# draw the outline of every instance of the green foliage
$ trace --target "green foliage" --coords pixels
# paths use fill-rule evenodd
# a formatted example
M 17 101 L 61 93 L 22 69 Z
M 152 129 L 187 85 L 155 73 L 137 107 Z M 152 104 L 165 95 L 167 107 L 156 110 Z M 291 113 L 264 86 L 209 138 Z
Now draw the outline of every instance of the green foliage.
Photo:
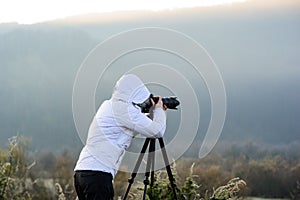
M 290 161 L 285 160 L 281 157 L 277 156 L 268 156 L 259 160 L 255 160 L 243 161 L 246 162 L 242 165 L 234 166 L 234 172 L 237 176 L 242 177 L 246 180 L 249 187 L 251 191 L 251 195 L 256 196 L 260 196 L 272 198 L 277 197 L 288 197 L 289 192 L 294 184 L 297 180 L 295 179 L 295 175 L 300 174 L 300 168 L 298 169 L 294 168 L 290 168 Z
M 73 168 L 74 164 L 72 160 L 72 158 L 70 154 L 67 150 L 64 150 L 61 155 L 57 156 L 56 161 L 56 162 L 53 169 L 51 170 L 52 172 L 52 178 L 54 178 L 54 181 L 63 188 L 65 189 L 63 190 L 66 197 L 73 198 L 74 194 L 73 185 Z
M 13 137 L 9 139 L 8 152 L 1 152 L 0 159 L 1 160 L 0 167 L 0 199 L 10 199 L 27 200 L 31 200 L 31 195 L 26 185 L 26 175 L 31 166 L 27 166 L 25 162 L 25 150 L 29 143 L 29 140 L 23 137 Z
M 40 172 L 36 166 L 38 165 L 36 161 L 27 162 L 30 160 L 32 160 L 29 155 L 28 148 L 30 141 L 29 139 L 21 136 L 15 136 L 9 139 L 8 150 L 0 150 L 0 199 L 7 200 L 41 200 L 39 199 L 47 200 L 58 199 L 54 197 L 54 191 L 51 191 L 51 186 L 49 189 L 49 181 L 52 185 L 53 179 L 48 179 L 42 177 Z M 65 180 L 61 177 L 65 177 L 70 178 L 71 169 L 69 164 L 64 167 L 69 167 L 69 169 L 61 172 L 65 172 L 64 176 L 60 176 L 55 174 L 58 180 Z M 60 172 L 59 164 L 67 164 L 69 159 L 66 155 L 64 163 L 56 162 L 58 164 L 56 169 Z M 67 183 L 64 191 L 67 195 L 70 193 L 74 193 L 72 188 L 68 190 Z M 46 182 L 48 182 L 48 186 L 46 187 Z M 59 194 L 56 196 L 61 197 Z M 69 199 L 75 199 L 74 197 Z M 62 181 L 65 183 L 67 181 Z
M 197 194 L 197 190 L 200 186 L 196 184 L 196 183 L 193 178 L 193 170 L 195 163 L 193 163 L 190 169 L 190 174 L 186 179 L 182 188 L 181 193 L 181 195 L 185 198 L 183 199 L 192 200 L 199 198 L 200 196 L 201 195 Z
M 167 176 L 167 172 L 163 170 L 159 171 L 157 171 L 154 177 L 154 182 L 152 187 L 148 187 L 147 194 L 150 200 L 159 200 L 157 199 L 173 200 L 174 198 L 174 196 L 172 188 Z M 177 191 L 178 193 L 178 190 Z
M 62 188 L 60 184 L 58 183 L 55 184 L 56 191 L 58 198 L 58 200 L 66 200 L 66 198 Z
M 297 181 L 296 184 L 295 188 L 292 190 L 291 194 L 291 198 L 294 200 L 300 199 L 300 181 Z
M 222 153 L 213 153 L 202 159 L 182 158 L 173 163 L 172 168 L 173 175 L 176 181 L 178 198 L 181 200 L 195 200 L 232 199 L 247 196 L 251 196 L 277 198 L 290 198 L 295 200 L 300 198 L 300 166 L 299 157 L 294 156 L 290 157 L 282 152 L 278 151 L 263 151 L 251 145 L 244 148 L 238 148 L 236 147 Z M 72 156 L 72 152 L 65 150 L 59 154 L 48 152 L 40 152 L 33 154 L 28 149 L 30 142 L 28 138 L 19 136 L 10 138 L 7 149 L 0 149 L 0 199 L 7 200 L 55 200 L 59 199 L 70 200 L 74 200 L 76 196 L 73 184 L 73 169 L 76 159 Z M 147 196 L 147 200 L 167 199 L 175 199 L 166 171 L 160 170 L 155 173 L 155 180 L 151 189 L 148 185 Z M 115 195 L 116 199 L 124 194 L 127 187 L 127 179 L 129 175 L 124 168 L 120 170 L 114 180 Z M 144 184 L 136 180 L 127 199 L 141 199 L 143 195 Z M 237 178 L 232 177 L 241 177 L 241 179 Z
M 194 162 L 190 168 L 190 174 L 186 178 L 181 189 L 180 190 L 177 186 L 176 190 L 179 200 L 199 200 L 197 199 L 206 200 L 224 200 L 231 199 L 237 197 L 240 191 L 246 186 L 246 182 L 239 178 L 234 178 L 229 181 L 226 185 L 218 187 L 211 196 L 206 191 L 203 195 L 197 192 L 200 187 L 195 181 L 193 171 L 195 165 Z M 154 183 L 152 187 L 148 187 L 147 192 L 147 198 L 150 200 L 162 200 L 160 199 L 169 200 L 174 200 L 174 194 L 167 175 L 166 171 L 160 170 L 155 173 Z M 135 190 L 134 193 L 138 192 L 140 193 L 133 196 L 138 197 L 136 196 L 142 197 L 143 190 L 141 187 L 140 190 Z M 173 169 L 174 176 L 176 176 L 176 168 L 174 163 L 172 170 Z
M 233 198 L 237 196 L 240 190 L 246 187 L 246 182 L 237 177 L 230 180 L 226 185 L 218 187 L 214 192 L 211 198 L 209 199 L 220 200 L 225 200 Z

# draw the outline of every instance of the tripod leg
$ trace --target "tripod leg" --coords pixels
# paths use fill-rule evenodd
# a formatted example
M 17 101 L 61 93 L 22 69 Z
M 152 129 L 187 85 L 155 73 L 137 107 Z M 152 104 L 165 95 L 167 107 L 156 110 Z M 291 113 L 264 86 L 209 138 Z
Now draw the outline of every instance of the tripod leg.
M 144 187 L 143 200 L 147 199 L 146 198 L 147 187 L 149 184 L 150 167 L 152 166 L 152 162 L 154 161 L 155 145 L 155 139 L 151 138 L 150 141 L 149 151 L 147 163 L 146 168 L 144 183 Z M 153 170 L 152 168 L 151 170 Z
M 153 152 L 151 164 L 151 177 L 150 181 L 151 179 L 150 186 L 152 189 L 154 182 L 155 166 L 155 143 L 156 139 L 152 139 L 151 142 L 153 143 L 152 146 L 150 142 L 150 146 L 149 148 L 153 147 L 152 148 L 152 151 L 150 152 Z
M 134 169 L 131 175 L 131 178 L 129 179 L 128 180 L 129 183 L 125 194 L 123 200 L 127 200 L 126 199 L 130 190 L 131 186 L 132 185 L 137 174 L 137 172 L 139 168 L 144 155 L 144 153 L 145 153 L 150 141 L 150 138 L 146 138 L 146 139 L 143 146 L 137 161 Z
M 161 149 L 163 156 L 164 161 L 165 163 L 167 172 L 171 186 L 174 194 L 174 198 L 177 200 L 178 200 L 176 189 L 176 186 L 174 178 L 170 167 L 169 162 L 166 151 L 164 143 L 163 138 L 159 138 L 159 141 Z

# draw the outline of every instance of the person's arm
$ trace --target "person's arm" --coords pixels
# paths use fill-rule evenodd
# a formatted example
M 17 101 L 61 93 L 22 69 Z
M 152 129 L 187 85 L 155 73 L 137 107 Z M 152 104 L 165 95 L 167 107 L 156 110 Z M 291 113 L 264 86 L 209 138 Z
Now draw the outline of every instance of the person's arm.
M 138 117 L 138 118 L 134 127 L 134 131 L 143 135 L 146 137 L 158 137 L 156 138 L 163 137 L 163 136 L 166 129 L 166 118 L 165 109 L 162 102 L 162 98 L 160 96 L 159 99 L 153 110 L 153 118 L 152 120 L 148 118 L 145 114 L 141 113 Z M 153 105 L 155 103 L 151 100 Z

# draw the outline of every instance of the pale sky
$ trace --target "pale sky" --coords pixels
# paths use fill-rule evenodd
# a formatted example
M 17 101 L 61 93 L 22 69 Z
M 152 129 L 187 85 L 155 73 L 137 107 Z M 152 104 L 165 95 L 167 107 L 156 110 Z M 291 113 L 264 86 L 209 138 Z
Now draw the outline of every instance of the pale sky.
M 35 0 L 0 0 L 0 23 L 7 22 L 16 22 L 24 24 L 29 24 L 51 20 L 71 16 L 92 13 L 101 13 L 117 11 L 144 10 L 158 10 L 182 8 L 201 6 L 212 6 L 225 4 L 230 5 L 237 2 L 244 2 L 248 0 L 104 0 Z

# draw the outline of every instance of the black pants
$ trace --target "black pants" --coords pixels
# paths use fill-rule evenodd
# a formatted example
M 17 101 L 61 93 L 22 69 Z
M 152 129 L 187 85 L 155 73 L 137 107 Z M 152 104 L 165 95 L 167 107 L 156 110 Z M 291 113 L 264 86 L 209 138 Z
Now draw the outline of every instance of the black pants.
M 89 171 L 83 170 L 85 171 L 76 171 L 74 177 L 74 183 L 77 195 L 79 199 L 80 200 L 113 200 L 114 192 L 113 186 L 112 183 L 112 175 L 109 173 L 98 171 Z

